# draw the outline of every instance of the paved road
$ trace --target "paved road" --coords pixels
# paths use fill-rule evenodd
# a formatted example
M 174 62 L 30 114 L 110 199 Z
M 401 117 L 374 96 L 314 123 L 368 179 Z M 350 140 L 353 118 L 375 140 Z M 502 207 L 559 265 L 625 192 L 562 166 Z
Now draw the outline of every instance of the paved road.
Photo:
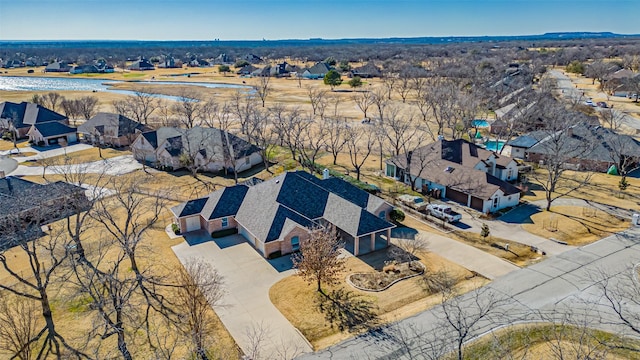
M 597 327 L 625 335 L 632 335 L 602 303 L 602 295 L 589 279 L 594 272 L 603 270 L 612 275 L 625 271 L 629 265 L 640 262 L 640 226 L 628 231 L 608 237 L 595 243 L 557 255 L 532 266 L 512 272 L 497 279 L 483 289 L 488 289 L 480 297 L 474 297 L 472 292 L 461 296 L 458 300 L 469 314 L 474 315 L 475 304 L 488 302 L 489 294 L 502 294 L 507 301 L 499 305 L 500 316 L 492 321 L 478 322 L 479 326 L 472 334 L 476 336 L 505 325 L 525 321 L 534 321 L 540 318 L 540 313 L 560 314 L 570 308 L 575 313 L 586 313 L 591 318 L 598 320 Z M 447 335 L 447 326 L 443 325 L 443 308 L 439 306 L 392 325 L 388 328 L 358 336 L 316 353 L 301 355 L 299 359 L 409 359 L 409 349 L 413 355 L 425 352 L 429 344 L 434 344 L 429 339 L 432 334 L 439 334 L 450 349 L 454 338 Z M 640 311 L 632 307 L 631 311 Z
M 586 101 L 588 98 L 583 95 L 585 93 L 581 90 L 576 88 L 570 78 L 558 70 L 549 70 L 549 75 L 556 79 L 558 88 L 559 88 L 566 99 L 569 99 L 574 102 L 579 102 Z M 621 124 L 633 129 L 640 130 L 640 120 L 626 113 L 617 110 L 613 110 L 616 114 L 616 116 L 621 117 Z M 605 98 L 607 94 L 601 93 L 597 95 Z M 596 108 L 596 110 L 600 110 L 600 108 Z
M 485 252 L 474 247 L 446 237 L 430 233 L 424 233 L 429 243 L 428 247 L 430 251 L 441 256 L 446 259 L 462 266 L 467 269 L 474 271 L 491 280 L 509 273 L 520 268 L 498 257 Z
M 260 354 L 254 359 L 274 359 L 283 357 L 282 351 L 287 351 L 288 357 L 305 352 L 311 352 L 312 348 L 300 333 L 288 321 L 271 302 L 269 295 L 269 288 L 278 281 L 293 274 L 290 261 L 288 257 L 267 261 L 239 235 L 212 240 L 209 234 L 201 232 L 186 236 L 190 243 L 184 242 L 171 248 L 182 263 L 191 257 L 202 258 L 211 263 L 224 278 L 226 293 L 219 306 L 213 307 L 227 329 L 245 354 L 254 354 L 254 348 L 258 347 Z M 262 337 L 258 345 L 254 339 Z
M 129 173 L 142 168 L 142 164 L 135 160 L 132 155 L 123 155 L 103 160 L 99 160 L 94 162 L 70 165 L 62 165 L 50 166 L 46 168 L 46 174 L 75 173 L 103 173 L 107 175 L 121 175 Z M 39 166 L 29 166 L 19 165 L 16 169 L 7 175 L 20 176 L 24 176 L 28 175 L 35 176 L 42 176 L 43 171 L 43 167 Z

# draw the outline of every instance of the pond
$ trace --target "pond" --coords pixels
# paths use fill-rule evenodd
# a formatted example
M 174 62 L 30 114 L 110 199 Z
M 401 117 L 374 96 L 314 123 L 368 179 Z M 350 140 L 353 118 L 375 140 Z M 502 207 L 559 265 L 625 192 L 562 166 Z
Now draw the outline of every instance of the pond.
M 134 94 L 134 91 L 113 89 L 111 85 L 123 82 L 116 80 L 94 79 L 81 78 L 41 77 L 13 76 L 0 76 L 0 91 L 91 91 L 95 92 L 106 91 L 128 95 Z M 227 88 L 248 89 L 249 87 L 241 85 L 216 83 L 192 82 L 164 81 L 137 81 L 134 83 L 143 84 L 182 85 L 202 86 L 209 88 Z M 179 97 L 155 94 L 158 97 L 177 101 Z

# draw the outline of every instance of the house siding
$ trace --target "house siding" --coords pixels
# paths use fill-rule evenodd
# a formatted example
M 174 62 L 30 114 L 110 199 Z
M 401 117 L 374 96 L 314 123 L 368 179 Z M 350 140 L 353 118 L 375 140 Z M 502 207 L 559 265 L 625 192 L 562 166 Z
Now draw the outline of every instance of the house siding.
M 238 228 L 238 224 L 234 217 L 233 216 L 229 216 L 227 217 L 228 221 L 228 226 L 226 227 L 222 227 L 222 218 L 210 220 L 206 222 L 206 226 L 205 227 L 209 233 L 220 230 L 225 229 L 234 228 Z

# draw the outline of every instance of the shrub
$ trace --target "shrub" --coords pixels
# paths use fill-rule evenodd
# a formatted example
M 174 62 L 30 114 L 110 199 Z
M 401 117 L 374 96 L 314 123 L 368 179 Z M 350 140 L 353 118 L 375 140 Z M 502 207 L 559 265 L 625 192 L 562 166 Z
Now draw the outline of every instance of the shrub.
M 237 228 L 228 228 L 230 229 L 225 229 L 212 232 L 211 235 L 212 238 L 219 238 L 235 234 L 239 233 Z
M 390 212 L 389 216 L 392 221 L 396 222 L 400 222 L 404 220 L 405 219 L 405 215 L 403 211 L 397 208 L 395 208 Z
M 180 235 L 180 229 L 178 225 L 174 223 L 170 226 L 172 227 L 172 231 L 175 233 L 173 234 Z

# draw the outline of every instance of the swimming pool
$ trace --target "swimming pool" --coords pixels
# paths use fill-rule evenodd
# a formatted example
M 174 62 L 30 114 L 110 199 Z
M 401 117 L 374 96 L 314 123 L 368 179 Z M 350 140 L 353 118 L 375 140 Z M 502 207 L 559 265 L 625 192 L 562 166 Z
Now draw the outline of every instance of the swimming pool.
M 500 141 L 490 140 L 485 143 L 485 148 L 488 150 L 495 151 L 499 151 L 504 147 L 505 141 Z
M 489 124 L 487 120 L 480 119 L 476 119 L 471 121 L 472 127 L 485 128 L 489 127 Z

